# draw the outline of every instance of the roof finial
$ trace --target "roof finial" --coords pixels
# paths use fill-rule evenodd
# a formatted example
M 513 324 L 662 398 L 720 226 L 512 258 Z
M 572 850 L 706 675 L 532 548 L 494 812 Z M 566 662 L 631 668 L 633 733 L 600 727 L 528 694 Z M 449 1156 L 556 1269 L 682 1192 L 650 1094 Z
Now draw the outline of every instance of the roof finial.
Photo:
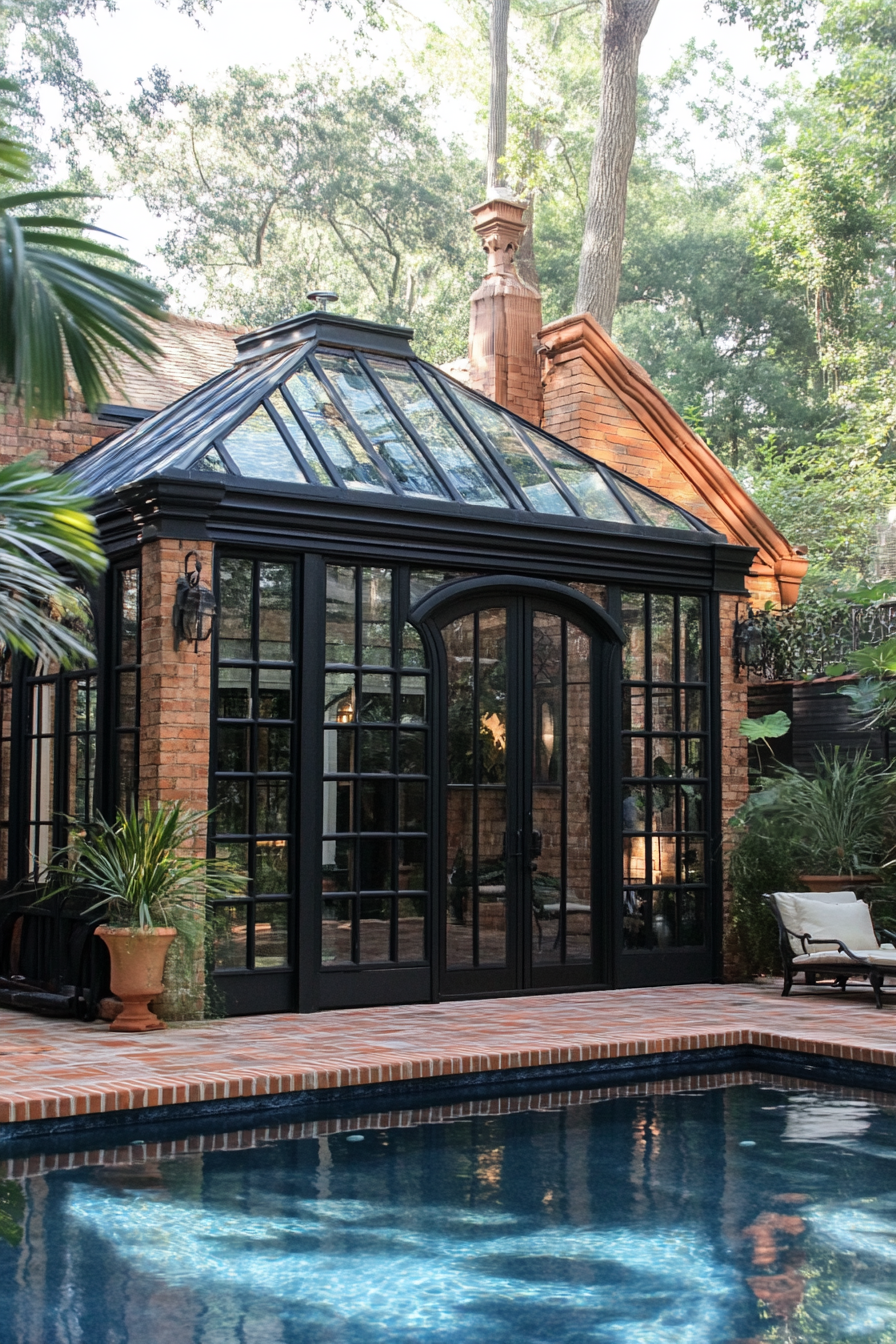
M 327 312 L 327 304 L 338 301 L 338 294 L 331 291 L 322 291 L 316 290 L 310 292 L 306 295 L 307 299 L 313 303 L 320 311 Z

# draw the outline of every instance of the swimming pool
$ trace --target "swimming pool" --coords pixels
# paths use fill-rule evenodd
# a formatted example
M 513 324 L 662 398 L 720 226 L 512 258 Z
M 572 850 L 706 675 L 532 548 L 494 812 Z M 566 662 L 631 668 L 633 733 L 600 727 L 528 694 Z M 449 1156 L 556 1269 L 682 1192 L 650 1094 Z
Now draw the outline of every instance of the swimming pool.
M 289 1125 L 0 1163 L 0 1339 L 17 1344 L 396 1344 L 732 1344 L 736 1341 L 896 1342 L 896 1098 L 756 1074 L 746 1083 L 714 1078 L 467 1102 L 442 1108 Z

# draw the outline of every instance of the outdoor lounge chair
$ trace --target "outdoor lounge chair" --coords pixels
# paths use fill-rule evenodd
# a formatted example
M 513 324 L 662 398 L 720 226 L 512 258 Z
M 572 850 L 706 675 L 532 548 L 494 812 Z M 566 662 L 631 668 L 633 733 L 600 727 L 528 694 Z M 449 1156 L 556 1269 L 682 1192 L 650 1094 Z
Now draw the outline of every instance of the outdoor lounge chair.
M 777 919 L 784 974 L 783 996 L 789 995 L 796 974 L 802 971 L 808 986 L 831 978 L 844 992 L 849 978 L 859 976 L 868 980 L 874 993 L 876 1008 L 882 1008 L 881 988 L 885 975 L 896 975 L 896 948 L 893 941 L 880 943 L 880 934 L 896 941 L 896 935 L 886 928 L 874 929 L 868 904 L 857 900 L 853 891 L 825 893 L 779 892 L 763 897 Z

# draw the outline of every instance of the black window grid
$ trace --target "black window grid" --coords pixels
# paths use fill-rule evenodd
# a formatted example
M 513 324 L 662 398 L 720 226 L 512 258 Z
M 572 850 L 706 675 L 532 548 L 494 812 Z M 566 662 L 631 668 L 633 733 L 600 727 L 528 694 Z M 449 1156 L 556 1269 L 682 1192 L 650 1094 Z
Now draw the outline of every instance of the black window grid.
M 643 676 L 623 679 L 623 750 L 623 795 L 643 802 L 643 825 L 631 825 L 632 817 L 623 817 L 624 842 L 629 845 L 624 882 L 624 946 L 629 950 L 704 946 L 709 934 L 708 910 L 710 849 L 710 802 L 707 651 L 707 615 L 703 598 L 651 592 L 623 593 L 623 607 L 637 601 L 643 617 Z M 672 677 L 654 680 L 651 674 L 654 660 L 654 610 L 657 599 L 672 605 Z M 697 604 L 700 634 L 699 677 L 688 677 L 682 662 L 682 602 Z M 657 762 L 666 758 L 653 752 L 657 742 L 674 753 L 669 773 L 657 771 Z M 672 798 L 673 825 L 655 824 L 655 817 L 671 809 L 658 805 L 665 795 Z M 630 865 L 640 866 L 632 842 L 644 841 L 644 877 L 632 875 Z M 642 696 L 642 726 L 630 727 L 630 714 L 638 693 Z M 687 761 L 693 743 L 696 748 L 700 766 L 692 770 Z M 674 854 L 672 874 L 663 871 L 664 850 L 667 861 L 670 848 Z M 699 726 L 686 722 L 696 703 L 699 707 Z M 664 698 L 672 715 L 654 713 Z M 645 769 L 633 770 L 631 766 L 641 760 Z
M 298 676 L 297 640 L 299 605 L 298 569 L 295 561 L 270 558 L 253 560 L 224 554 L 218 557 L 217 566 L 219 610 L 224 588 L 220 572 L 229 562 L 251 566 L 251 603 L 250 636 L 252 658 L 228 658 L 220 655 L 220 622 L 216 623 L 215 643 L 214 734 L 210 842 L 216 855 L 230 861 L 249 878 L 245 895 L 211 902 L 213 920 L 224 921 L 235 914 L 245 918 L 245 957 L 243 966 L 227 965 L 216 970 L 256 970 L 257 949 L 256 926 L 259 905 L 281 905 L 286 913 L 286 946 L 292 948 L 292 908 L 296 872 L 294 773 L 296 751 Z M 259 585 L 263 565 L 285 565 L 291 572 L 292 598 L 289 619 L 291 654 L 289 659 L 258 658 L 260 614 Z M 258 891 L 259 853 L 261 846 L 286 847 L 285 880 L 281 891 Z M 289 675 L 289 717 L 261 714 L 260 710 L 266 672 Z M 227 716 L 221 694 L 222 673 L 231 670 L 248 674 L 248 714 Z M 259 750 L 261 734 L 280 729 L 288 739 L 288 762 L 282 770 L 261 769 Z M 242 730 L 248 740 L 247 769 L 220 769 L 224 736 L 229 729 Z M 259 792 L 273 785 L 282 790 L 279 810 L 289 824 L 281 828 L 260 825 Z M 242 784 L 246 787 L 245 827 L 225 827 L 228 786 Z
M 129 564 L 118 567 L 115 572 L 113 636 L 114 642 L 113 668 L 114 690 L 114 740 L 113 787 L 116 806 L 125 812 L 137 803 L 139 792 L 139 768 L 142 595 L 140 565 Z
M 97 669 L 54 670 L 26 677 L 27 718 L 25 740 L 28 778 L 27 799 L 27 848 L 29 877 L 36 882 L 55 852 L 67 844 L 70 817 L 75 824 L 85 824 L 93 818 L 96 809 Z
M 347 565 L 327 568 L 354 572 L 354 657 L 352 662 L 325 662 L 326 674 L 343 674 L 339 692 L 324 700 L 324 731 L 351 733 L 353 745 L 349 755 L 355 767 L 344 771 L 324 769 L 323 784 L 351 784 L 350 829 L 326 829 L 322 832 L 323 845 L 351 844 L 353 881 L 323 891 L 323 920 L 335 920 L 337 906 L 347 907 L 350 924 L 350 963 L 378 964 L 363 955 L 361 929 L 362 901 L 388 909 L 388 956 L 378 959 L 383 964 L 425 961 L 429 929 L 425 929 L 420 955 L 402 957 L 400 942 L 400 901 L 411 900 L 425 911 L 429 888 L 426 884 L 400 886 L 400 855 L 407 842 L 420 848 L 422 873 L 429 872 L 429 830 L 425 820 L 429 799 L 431 683 L 429 667 L 403 664 L 402 577 L 400 569 L 391 569 L 391 594 L 389 628 L 390 662 L 364 662 L 364 576 L 370 567 Z M 386 786 L 392 791 L 393 827 L 375 830 L 362 828 L 362 801 L 364 784 Z M 379 887 L 362 884 L 362 857 L 364 842 L 391 844 L 391 883 Z M 364 676 L 389 676 L 392 681 L 392 715 L 386 719 L 365 718 Z M 400 829 L 400 785 L 422 783 L 426 791 L 423 827 L 416 830 Z M 400 711 L 403 677 L 424 678 L 426 711 L 423 721 L 403 720 Z M 367 733 L 388 733 L 391 737 L 389 770 L 365 770 L 364 741 Z M 422 770 L 401 769 L 402 732 L 419 737 Z M 354 707 L 351 722 L 336 716 L 349 696 Z M 322 965 L 345 966 L 343 960 Z

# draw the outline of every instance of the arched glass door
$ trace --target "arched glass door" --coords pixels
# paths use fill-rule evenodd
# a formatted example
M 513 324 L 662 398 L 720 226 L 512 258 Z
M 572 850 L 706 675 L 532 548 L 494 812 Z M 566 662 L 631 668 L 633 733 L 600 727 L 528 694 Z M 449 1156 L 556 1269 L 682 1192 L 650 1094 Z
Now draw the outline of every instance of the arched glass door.
M 444 650 L 445 693 L 443 697 L 445 877 L 442 919 L 441 994 L 486 994 L 599 982 L 605 978 L 606 939 L 596 898 L 597 852 L 606 831 L 595 811 L 596 737 L 606 736 L 607 726 L 594 723 L 599 668 L 605 665 L 600 636 L 587 622 L 554 602 L 522 594 L 494 603 L 484 595 L 481 603 L 437 621 Z

